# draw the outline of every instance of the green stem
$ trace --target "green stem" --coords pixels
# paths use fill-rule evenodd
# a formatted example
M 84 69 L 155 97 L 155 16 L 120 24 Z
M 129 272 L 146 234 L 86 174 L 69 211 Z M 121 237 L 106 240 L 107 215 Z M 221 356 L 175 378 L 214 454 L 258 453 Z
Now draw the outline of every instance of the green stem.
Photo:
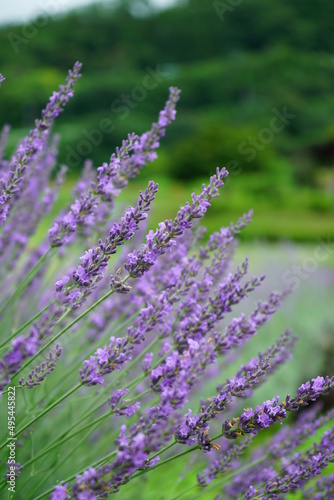
M 176 444 L 178 443 L 175 441 L 173 441 L 173 442 L 166 446 L 161 450 L 150 457 L 149 460 L 150 461 L 159 456 L 165 452 Z
M 28 366 L 41 354 L 57 340 L 74 326 L 78 322 L 92 311 L 110 296 L 114 293 L 113 289 L 108 292 L 91 306 L 80 315 L 76 318 L 64 328 L 56 335 L 43 347 L 31 358 L 26 362 L 16 374 L 15 377 L 18 375 Z M 121 282 L 125 283 L 130 276 L 129 275 Z M 63 319 L 64 315 L 63 316 L 61 319 Z M 64 313 L 67 314 L 69 313 Z
M 75 428 L 88 418 L 99 409 L 106 404 L 106 400 L 96 408 L 92 409 L 95 405 L 95 401 L 93 401 L 86 411 L 86 414 L 83 416 L 71 426 L 67 430 L 65 433 L 60 434 L 48 448 L 35 457 L 35 461 L 40 458 L 49 452 L 58 447 L 59 444 L 62 444 L 76 435 L 76 433 L 68 434 Z M 93 423 L 91 422 L 87 424 L 78 431 L 78 433 L 90 426 Z M 23 465 L 24 468 L 32 463 L 32 460 L 28 460 L 30 461 Z M 109 386 L 103 389 L 103 395 L 109 387 Z M 104 414 L 100 417 L 106 417 L 106 414 Z M 110 411 L 108 414 L 110 415 Z M 109 384 L 112 385 L 113 383 Z
M 105 405 L 108 401 L 104 401 L 95 407 L 95 401 L 94 400 L 90 406 L 87 409 L 85 414 L 69 428 L 65 434 L 65 437 L 69 432 L 80 424 Z M 116 386 L 117 382 L 122 378 L 124 374 L 122 373 L 106 387 L 101 390 L 100 396 L 104 394 L 113 386 Z M 135 381 L 130 383 L 126 388 L 130 390 L 134 390 L 133 389 L 134 382 L 137 384 L 147 377 L 147 373 L 136 378 Z M 169 350 L 162 358 L 158 360 L 160 361 L 154 365 L 155 369 L 161 361 L 168 356 Z M 149 389 L 140 395 L 141 396 L 151 391 Z M 139 398 L 137 397 L 131 400 L 132 402 Z M 155 339 L 151 344 L 151 346 L 154 341 L 155 343 Z M 59 437 L 61 438 L 64 434 Z M 135 359 L 138 360 L 138 357 Z M 58 437 L 56 441 L 59 439 Z M 164 451 L 166 450 L 161 450 Z
M 68 430 L 70 430 L 88 418 L 94 413 L 104 406 L 108 401 L 104 401 L 95 408 L 95 401 L 93 401 L 91 405 L 87 409 L 85 415 Z M 118 375 L 109 385 L 102 389 L 100 396 L 104 394 L 112 387 L 115 387 L 124 375 L 124 372 Z M 146 378 L 147 374 L 145 374 L 140 376 L 135 379 L 136 385 L 145 378 Z M 132 391 L 132 387 L 135 382 L 132 382 L 125 387 Z M 131 362 L 132 366 L 139 358 L 140 355 Z M 155 340 L 150 344 L 151 348 Z M 159 365 L 157 363 L 154 368 Z
M 101 421 L 110 415 L 110 411 L 104 414 L 94 421 L 87 424 L 77 431 L 69 435 L 68 434 L 71 430 L 88 418 L 91 414 L 95 412 L 106 404 L 106 400 L 91 411 L 89 411 L 95 403 L 94 401 L 88 409 L 89 413 L 84 416 L 69 429 L 68 430 L 63 438 L 60 436 L 55 440 L 53 444 L 29 461 L 24 464 L 24 468 L 28 466 L 44 456 L 59 446 L 77 435 L 92 425 Z M 160 338 L 156 337 L 127 367 L 127 370 L 133 366 L 137 361 L 151 349 Z M 147 376 L 147 373 L 138 377 L 125 388 L 131 387 L 139 382 Z M 127 405 L 137 400 L 141 397 L 149 393 L 151 389 L 149 389 L 127 402 Z M 165 451 L 175 444 L 174 442 L 162 450 L 151 458 L 152 459 Z M 115 386 L 117 382 L 124 374 L 124 372 L 110 384 Z M 160 358 L 158 365 L 164 358 L 168 356 L 168 351 L 161 360 Z M 103 392 L 107 391 L 108 387 L 106 387 Z M 119 328 L 124 328 L 122 324 Z
M 27 321 L 27 322 L 22 325 L 12 334 L 3 342 L 0 344 L 0 348 L 4 347 L 4 346 L 20 333 L 32 323 L 37 319 L 48 309 L 49 305 L 47 305 L 33 317 L 28 320 Z
M 113 413 L 109 412 L 102 415 L 96 419 L 82 427 L 70 435 L 65 437 L 62 439 L 56 441 L 50 446 L 46 449 L 37 455 L 26 462 L 23 466 L 24 469 L 35 462 L 66 442 L 78 435 L 82 432 L 94 425 L 98 425 L 109 417 Z
M 101 462 L 107 460 L 113 456 L 114 456 L 116 452 L 114 451 L 90 465 L 90 467 L 96 468 L 100 466 Z M 83 473 L 89 467 L 85 466 L 84 468 L 68 477 L 64 480 L 63 480 L 58 484 L 64 484 L 71 481 L 72 480 L 78 475 Z M 39 500 L 50 493 L 54 490 L 54 486 L 49 489 L 37 497 L 36 497 L 32 500 Z
M 40 453 L 23 464 L 23 469 L 25 469 L 30 465 L 34 463 L 38 460 L 57 448 L 63 444 L 87 429 L 91 429 L 92 426 L 95 426 L 94 429 L 108 417 L 112 415 L 113 412 L 109 412 L 106 414 L 104 414 L 93 421 L 87 424 L 73 433 L 69 436 L 57 440 L 50 446 L 46 449 L 41 452 Z M 2 487 L 7 483 L 3 479 L 0 483 L 0 487 Z
M 83 473 L 89 467 L 97 468 L 101 466 L 102 463 L 108 460 L 113 457 L 116 453 L 115 449 L 114 451 L 105 456 L 101 459 L 98 460 L 89 466 L 86 466 L 79 471 L 66 478 L 66 479 L 61 481 L 59 484 L 64 484 L 71 481 L 72 480 L 78 475 Z M 37 497 L 36 497 L 32 500 L 39 500 L 50 493 L 54 490 L 54 486 L 49 489 Z
M 191 491 L 200 485 L 198 484 L 194 484 L 196 485 L 193 485 L 186 490 L 183 491 L 183 492 L 172 499 L 170 500 L 176 500 L 187 494 L 187 493 Z M 199 498 L 196 496 L 191 500 L 194 500 L 194 498 Z M 217 485 L 214 486 L 217 487 Z
M 64 464 L 75 452 L 81 445 L 82 443 L 86 442 L 91 433 L 95 431 L 98 427 L 100 423 L 98 423 L 92 427 L 83 437 L 71 451 L 71 452 L 67 454 L 61 462 L 55 467 L 53 467 L 51 471 L 47 474 L 33 491 L 31 494 L 32 495 L 42 487 L 42 486 L 56 470 Z
M 47 349 L 61 334 L 65 333 L 64 330 L 68 331 L 66 326 L 67 329 L 64 329 L 58 334 L 54 337 L 43 347 L 33 356 L 17 371 L 12 378 L 11 383 L 16 380 L 21 373 Z M 67 316 L 71 311 L 69 308 L 59 319 L 55 325 L 53 326 L 51 330 L 57 326 L 57 324 L 61 323 L 61 321 L 67 317 Z
M 137 477 L 150 471 L 162 466 L 163 465 L 183 456 L 199 449 L 200 449 L 200 445 L 196 445 L 191 448 L 189 448 L 186 450 L 163 461 L 159 462 L 154 466 L 148 469 L 141 470 L 130 477 L 129 480 L 135 479 Z M 164 448 L 150 458 L 149 460 L 151 460 L 157 456 L 163 453 L 179 442 L 175 441 L 174 442 Z M 211 439 L 212 442 L 220 437 L 222 437 L 222 432 Z

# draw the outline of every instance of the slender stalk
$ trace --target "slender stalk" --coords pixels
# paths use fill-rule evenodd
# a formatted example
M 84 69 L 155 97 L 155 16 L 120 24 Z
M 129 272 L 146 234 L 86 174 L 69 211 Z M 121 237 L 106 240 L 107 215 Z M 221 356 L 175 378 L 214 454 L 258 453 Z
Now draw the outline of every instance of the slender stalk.
M 53 338 L 23 365 L 13 376 L 11 380 L 12 385 L 14 380 L 15 381 L 22 372 L 34 361 L 58 338 L 56 334 L 56 337 Z M 57 323 L 53 326 L 51 330 L 57 326 L 57 324 L 67 317 L 71 310 L 67 310 L 59 319 Z M 62 329 L 61 333 L 65 333 Z
M 113 451 L 101 459 L 97 460 L 97 461 L 90 465 L 90 467 L 96 468 L 101 466 L 102 463 L 108 460 L 113 457 L 116 453 L 116 451 Z M 72 480 L 78 475 L 83 473 L 87 468 L 87 466 L 84 467 L 84 468 L 68 477 L 64 480 L 63 480 L 58 484 L 64 484 Z M 50 493 L 54 490 L 54 486 L 49 489 L 37 497 L 36 497 L 32 500 L 39 500 Z
M 49 347 L 83 318 L 86 316 L 104 301 L 115 292 L 113 289 L 108 292 L 91 306 L 80 315 L 76 318 L 64 328 L 56 335 L 46 344 L 32 357 L 27 361 L 15 375 L 15 377 L 17 376 L 26 368 L 41 354 Z M 128 275 L 123 281 L 124 284 L 130 276 Z M 67 315 L 70 311 L 64 314 Z M 63 316 L 61 319 L 63 319 L 64 315 Z
M 197 487 L 199 487 L 199 486 L 198 482 L 197 484 L 193 485 L 186 490 L 185 490 L 180 494 L 174 497 L 170 500 L 176 500 L 187 494 L 187 493 L 191 491 Z M 192 500 L 194 500 L 194 498 L 198 498 L 198 496 L 195 497 L 194 496 Z M 217 485 L 214 486 L 217 487 Z M 205 491 L 207 491 L 206 489 Z M 202 493 L 201 494 L 202 496 Z
M 107 460 L 113 456 L 114 456 L 116 452 L 114 451 L 107 455 L 101 459 L 93 463 L 90 467 L 94 467 L 95 468 L 100 466 L 101 462 Z M 78 475 L 83 473 L 87 468 L 87 466 L 84 467 L 84 468 L 68 477 L 64 480 L 63 480 L 58 484 L 64 484 L 72 480 Z M 54 486 L 53 486 L 43 493 L 31 500 L 39 500 L 41 499 L 50 493 L 54 490 Z
M 89 417 L 93 413 L 94 413 L 108 402 L 105 401 L 95 408 L 70 427 L 64 437 L 59 436 L 52 445 L 47 448 L 24 464 L 24 468 L 25 468 L 55 449 L 62 444 L 63 444 L 96 423 L 98 423 L 109 417 L 112 412 L 108 411 L 92 422 L 90 422 L 72 434 L 68 435 L 70 431 Z M 130 368 L 156 344 L 160 338 L 156 337 L 127 367 L 127 371 Z M 135 381 L 135 386 L 148 375 L 144 374 L 129 384 L 126 388 L 133 387 Z M 149 389 L 127 402 L 127 406 L 141 397 L 149 393 L 151 389 Z M 176 443 L 173 442 L 151 458 L 152 459 L 164 452 Z M 124 372 L 114 380 L 110 385 L 115 385 L 117 382 L 124 374 Z M 51 406 L 53 407 L 60 402 L 64 398 L 62 397 Z M 164 356 L 155 366 L 156 366 L 168 355 L 168 351 Z M 105 387 L 103 393 L 109 388 Z M 94 406 L 94 401 L 90 407 Z M 123 327 L 122 324 L 119 329 Z M 43 414 L 46 413 L 45 409 Z M 18 432 L 24 431 L 23 429 Z M 31 425 L 29 422 L 28 426 Z
M 73 436 L 67 434 L 105 405 L 107 404 L 107 401 L 104 401 L 97 406 L 95 406 L 95 401 L 93 401 L 91 405 L 87 408 L 85 416 L 83 416 L 70 427 L 65 434 L 63 434 L 56 439 L 54 443 L 59 443 L 59 439 L 63 439 L 62 436 L 66 437 L 67 435 L 69 440 Z M 124 373 L 122 373 L 106 387 L 101 390 L 100 396 L 107 392 L 110 387 L 116 385 L 119 380 L 123 377 Z M 146 378 L 148 374 L 145 374 L 136 379 L 135 378 L 136 385 Z M 136 401 L 140 397 L 151 391 L 148 390 L 132 399 L 131 402 Z M 168 354 L 167 352 L 161 360 L 160 358 L 159 362 L 154 365 L 154 369 Z M 124 388 L 127 388 L 133 390 L 133 382 Z M 152 347 L 152 344 L 156 342 L 156 338 L 155 340 L 147 347 Z M 137 356 L 134 361 L 138 360 Z M 164 449 L 160 454 L 166 450 Z M 107 414 L 111 414 L 108 411 Z
M 129 480 L 135 479 L 137 477 L 150 471 L 160 467 L 171 461 L 179 458 L 183 456 L 199 449 L 200 449 L 200 445 L 196 445 L 178 454 L 168 458 L 163 461 L 159 462 L 154 466 L 148 469 L 144 469 L 139 471 L 130 477 Z M 151 460 L 157 456 L 163 453 L 179 442 L 175 441 L 169 445 L 164 448 L 151 457 L 149 460 Z M 221 437 L 222 437 L 222 432 L 211 439 L 211 441 L 213 441 Z
M 22 467 L 25 468 L 34 463 L 38 460 L 68 441 L 87 429 L 91 428 L 94 425 L 98 425 L 108 418 L 107 417 L 111 416 L 112 412 L 108 412 L 82 427 L 70 435 L 56 441 L 50 446 L 46 449 L 37 455 L 26 462 Z
M 165 452 L 176 444 L 178 443 L 175 441 L 173 441 L 173 442 L 168 445 L 167 445 L 161 450 L 150 457 L 149 460 L 150 461 L 159 456 Z
M 109 337 L 111 333 L 114 337 L 115 336 L 127 326 L 138 314 L 137 312 L 130 317 L 124 321 L 114 330 L 113 329 L 117 324 L 113 326 L 105 333 L 104 333 L 103 337 L 109 338 Z M 64 382 L 68 382 L 69 378 L 69 377 L 73 372 L 78 371 L 83 362 L 82 363 L 82 359 L 78 362 L 73 366 L 72 365 L 70 369 L 63 377 L 63 381 L 58 384 L 57 383 L 58 394 L 63 392 L 61 388 L 61 384 Z M 90 355 L 94 354 L 91 350 L 89 353 L 85 355 L 85 359 L 88 359 Z M 116 383 L 117 379 L 112 383 Z M 95 347 L 94 351 L 94 353 L 96 349 Z M 57 396 L 55 397 L 59 397 L 61 396 Z M 91 347 L 91 345 L 88 346 Z M 94 404 L 91 405 L 94 406 Z

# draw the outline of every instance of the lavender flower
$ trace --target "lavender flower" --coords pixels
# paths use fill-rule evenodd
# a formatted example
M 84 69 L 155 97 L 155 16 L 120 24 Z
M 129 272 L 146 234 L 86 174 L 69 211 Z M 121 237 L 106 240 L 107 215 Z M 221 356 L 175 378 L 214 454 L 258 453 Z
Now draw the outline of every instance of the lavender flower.
M 135 208 L 130 207 L 120 223 L 115 223 L 110 230 L 109 235 L 104 242 L 100 240 L 99 247 L 89 249 L 81 259 L 81 263 L 73 272 L 71 277 L 65 276 L 55 284 L 55 301 L 42 316 L 38 324 L 34 324 L 26 340 L 22 335 L 12 342 L 12 350 L 6 353 L 0 363 L 0 373 L 1 379 L 0 388 L 4 388 L 10 381 L 9 375 L 17 373 L 25 359 L 36 354 L 41 344 L 42 340 L 50 335 L 53 327 L 64 313 L 77 310 L 85 301 L 102 278 L 108 264 L 109 256 L 115 253 L 118 246 L 122 245 L 133 236 L 141 221 L 145 219 L 158 188 L 157 184 L 150 182 L 145 192 L 141 192 Z M 120 292 L 125 289 L 125 285 L 117 281 L 113 287 Z
M 111 336 L 109 346 L 97 349 L 95 356 L 91 356 L 89 360 L 83 361 L 84 369 L 80 370 L 79 373 L 82 383 L 90 386 L 98 384 L 102 385 L 104 381 L 104 375 L 115 370 L 120 370 L 122 364 L 132 359 L 133 345 L 128 338 L 120 339 L 122 338 L 114 339 L 116 338 Z
M 62 353 L 62 348 L 57 344 L 54 350 L 49 353 L 45 361 L 43 362 L 30 372 L 26 381 L 23 377 L 19 381 L 20 387 L 26 386 L 28 388 L 32 388 L 37 385 L 40 385 L 47 375 L 49 375 L 55 369 L 57 361 L 60 357 Z
M 136 207 L 130 207 L 125 214 L 120 223 L 114 223 L 109 232 L 109 236 L 104 241 L 100 240 L 98 247 L 90 249 L 81 259 L 81 263 L 72 274 L 72 280 L 67 276 L 63 277 L 55 286 L 57 295 L 57 300 L 65 304 L 72 302 L 73 284 L 79 289 L 83 291 L 85 296 L 93 289 L 96 283 L 102 279 L 104 272 L 109 260 L 109 256 L 115 254 L 118 246 L 122 245 L 133 237 L 138 228 L 141 221 L 145 220 L 158 188 L 157 184 L 150 182 L 145 192 L 140 194 Z M 80 299 L 76 297 L 76 307 Z
M 334 377 L 319 377 L 312 379 L 313 385 L 308 381 L 297 390 L 297 395 L 292 400 L 289 394 L 285 400 L 279 403 L 279 397 L 276 397 L 271 400 L 265 401 L 262 405 L 258 405 L 254 411 L 252 408 L 246 408 L 239 418 L 228 419 L 223 423 L 222 430 L 224 436 L 229 439 L 235 439 L 245 434 L 256 434 L 261 430 L 283 420 L 287 415 L 287 411 L 297 411 L 300 407 L 308 405 L 310 401 L 315 401 L 323 394 L 328 394 L 330 390 L 334 387 Z
M 45 155 L 39 154 L 36 160 L 36 166 L 31 164 L 30 172 L 26 177 L 21 190 L 21 195 L 16 202 L 10 218 L 4 228 L 0 238 L 0 254 L 4 265 L 6 262 L 9 268 L 13 267 L 15 263 L 24 250 L 29 240 L 29 237 L 34 234 L 38 225 L 41 220 L 51 209 L 53 204 L 57 197 L 59 189 L 64 181 L 67 167 L 63 166 L 60 170 L 52 187 L 48 187 L 49 177 L 55 166 L 57 153 L 58 139 L 52 145 Z
M 7 179 L 0 181 L 0 221 L 2 225 L 5 223 L 11 206 L 11 201 L 14 195 L 20 191 L 26 171 L 32 161 L 42 149 L 48 136 L 49 130 L 55 118 L 61 113 L 64 106 L 73 95 L 73 87 L 80 76 L 81 63 L 77 62 L 69 72 L 64 86 L 60 86 L 58 92 L 54 92 L 49 101 L 46 107 L 42 112 L 42 118 L 35 121 L 35 127 L 19 148 L 15 157 L 11 160 L 10 169 L 11 169 Z
M 308 500 L 323 500 L 332 499 L 334 495 L 334 474 L 329 474 L 322 477 L 316 482 L 315 486 L 303 489 L 302 493 L 303 495 L 303 499 Z
M 125 267 L 131 277 L 136 278 L 141 277 L 146 271 L 152 267 L 159 257 L 171 249 L 176 242 L 176 238 L 182 234 L 187 229 L 191 227 L 193 220 L 202 218 L 210 205 L 211 200 L 218 195 L 218 189 L 223 186 L 223 180 L 228 174 L 225 168 L 220 170 L 217 168 L 216 175 L 212 176 L 207 188 L 204 184 L 201 195 L 192 194 L 192 205 L 188 203 L 180 209 L 174 221 L 168 220 L 160 224 L 159 228 L 155 232 L 150 231 L 147 236 L 147 242 L 142 247 L 140 251 L 135 251 L 128 255 Z
M 128 418 L 134 415 L 136 411 L 140 408 L 140 403 L 138 400 L 135 404 L 131 405 L 124 404 L 122 407 L 120 407 L 120 402 L 124 395 L 129 393 L 128 388 L 123 390 L 119 390 L 112 393 L 112 397 L 108 401 L 110 407 L 112 412 L 120 416 L 124 415 Z M 124 400 L 125 404 L 128 401 Z
M 217 351 L 223 354 L 227 352 L 236 346 L 241 346 L 244 342 L 248 340 L 257 333 L 259 327 L 263 326 L 270 318 L 281 304 L 282 299 L 286 298 L 287 292 L 279 293 L 272 292 L 267 301 L 264 302 L 260 301 L 248 320 L 245 319 L 245 315 L 243 314 L 238 318 L 233 318 L 226 328 L 224 333 L 215 333 L 214 338 L 215 346 Z
M 232 482 L 224 487 L 224 493 L 231 498 L 239 498 L 241 494 L 245 494 L 251 487 L 256 488 L 277 477 L 281 459 L 287 463 L 287 455 L 294 453 L 295 448 L 311 436 L 315 435 L 318 430 L 332 420 L 334 414 L 333 410 L 322 416 L 316 418 L 319 411 L 319 406 L 307 410 L 300 415 L 295 426 L 287 426 L 281 427 L 274 437 L 265 445 L 256 447 L 249 458 L 250 468 L 234 477 Z M 241 461 L 236 466 L 241 467 Z
M 268 481 L 264 485 L 256 489 L 251 486 L 245 496 L 247 500 L 255 498 L 259 495 L 264 495 L 271 498 L 287 492 L 299 489 L 303 484 L 311 478 L 321 473 L 322 469 L 326 467 L 330 462 L 334 462 L 334 431 L 333 429 L 326 431 L 319 445 L 315 444 L 312 448 L 307 450 L 305 454 L 301 453 L 296 453 L 291 459 L 287 459 L 282 462 L 282 468 L 279 475 Z
M 154 474 L 156 469 L 188 454 L 187 471 L 201 461 L 197 481 L 189 491 L 204 488 L 221 475 L 221 498 L 281 498 L 298 489 L 305 498 L 329 498 L 333 497 L 332 476 L 316 479 L 334 459 L 333 409 L 320 416 L 319 403 L 303 410 L 334 388 L 334 377 L 319 376 L 300 386 L 295 397 L 273 398 L 253 408 L 242 402 L 290 358 L 296 338 L 286 329 L 275 343 L 226 378 L 224 355 L 229 363 L 237 348 L 246 344 L 275 313 L 289 292 L 271 293 L 266 301 L 259 301 L 249 316 L 230 314 L 264 281 L 264 276 L 247 278 L 249 266 L 247 257 L 239 267 L 232 267 L 232 258 L 237 244 L 236 237 L 251 221 L 252 212 L 247 213 L 236 222 L 205 237 L 205 230 L 199 224 L 224 181 L 228 171 L 219 168 L 199 194 L 177 212 L 175 219 L 162 222 L 155 231 L 146 229 L 145 223 L 157 190 L 157 184 L 151 181 L 134 206 L 127 209 L 119 221 L 111 213 L 118 194 L 143 167 L 155 159 L 160 140 L 175 117 L 180 91 L 172 86 L 165 108 L 150 130 L 139 137 L 131 133 L 106 163 L 95 171 L 89 160 L 72 194 L 72 203 L 55 220 L 45 241 L 36 249 L 30 240 L 44 215 L 52 206 L 66 172 L 63 166 L 55 183 L 49 183 L 57 162 L 58 138 L 49 136 L 51 125 L 73 93 L 73 87 L 79 76 L 80 64 L 76 63 L 59 92 L 54 93 L 33 130 L 20 144 L 10 161 L 4 158 L 9 128 L 3 127 L 0 140 L 0 219 L 4 225 L 0 237 L 3 303 L 0 312 L 5 339 L 1 339 L 0 390 L 10 384 L 5 393 L 8 430 L 0 446 L 9 453 L 8 463 L 4 460 L 0 491 L 14 478 L 20 484 L 19 488 L 37 498 L 49 496 L 50 500 L 107 498 L 141 475 Z M 215 374 L 219 384 L 210 400 L 202 391 Z M 289 424 L 272 427 L 298 409 L 301 416 Z M 15 390 L 20 387 L 20 415 L 15 426 Z M 270 427 L 273 432 L 258 444 L 257 433 Z M 313 446 L 299 447 L 309 436 L 315 436 Z M 42 462 L 51 468 L 45 475 L 37 474 Z M 107 273 L 109 262 L 114 270 L 111 276 Z M 43 483 L 58 484 L 49 490 Z M 11 461 L 14 447 L 18 461 Z M 219 425 L 222 432 L 212 434 Z
M 67 485 L 61 486 L 63 485 L 57 485 L 54 490 L 50 497 L 50 500 L 65 500 L 70 498 L 69 491 L 66 486 Z
M 159 139 L 165 135 L 166 127 L 175 119 L 176 115 L 175 107 L 180 95 L 180 90 L 174 87 L 170 87 L 170 95 L 165 107 L 160 113 L 158 122 L 153 124 L 151 130 L 145 133 L 139 138 L 133 134 L 129 136 L 128 141 L 124 141 L 121 149 L 117 150 L 111 157 L 109 164 L 105 163 L 103 166 L 98 168 L 98 179 L 97 192 L 108 199 L 112 196 L 115 191 L 122 188 L 127 184 L 127 180 L 134 177 L 144 165 L 154 160 L 157 156 L 155 151 L 159 146 Z M 128 154 L 133 151 L 132 155 Z
M 124 425 L 121 426 L 120 434 L 115 441 L 117 448 L 117 457 L 112 464 L 103 466 L 98 469 L 91 468 L 82 475 L 77 476 L 77 480 L 72 489 L 73 498 L 79 498 L 79 492 L 84 490 L 94 496 L 118 492 L 121 485 L 127 482 L 129 477 L 137 470 L 143 468 L 147 468 L 147 463 L 150 452 L 156 451 L 168 442 L 170 434 L 169 429 L 175 427 L 175 418 L 171 412 L 166 408 L 161 406 L 154 406 L 146 411 L 145 415 L 141 416 L 138 423 L 132 425 L 129 429 Z M 156 457 L 149 465 L 154 466 L 160 458 Z

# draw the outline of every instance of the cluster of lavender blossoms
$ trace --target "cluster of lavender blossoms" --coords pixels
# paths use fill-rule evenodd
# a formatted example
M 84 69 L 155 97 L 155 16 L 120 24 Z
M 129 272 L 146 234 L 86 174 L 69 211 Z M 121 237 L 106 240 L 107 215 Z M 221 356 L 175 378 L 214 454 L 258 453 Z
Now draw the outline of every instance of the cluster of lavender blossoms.
M 155 230 L 147 227 L 147 218 L 158 192 L 158 185 L 151 180 L 129 208 L 115 205 L 116 198 L 141 169 L 156 159 L 160 141 L 174 120 L 180 91 L 172 86 L 165 106 L 150 130 L 139 136 L 131 133 L 104 164 L 95 169 L 87 160 L 68 206 L 56 215 L 44 239 L 32 238 L 46 213 L 50 212 L 66 177 L 66 166 L 57 164 L 58 137 L 51 135 L 52 124 L 74 93 L 73 89 L 80 77 L 81 63 L 76 63 L 63 84 L 51 97 L 31 133 L 21 141 L 9 159 L 6 155 L 9 126 L 4 124 L 0 138 L 0 251 L 2 282 L 0 309 L 0 385 L 2 404 L 2 427 L 0 496 L 19 499 L 94 500 L 117 494 L 119 498 L 160 499 L 164 478 L 173 478 L 174 488 L 166 490 L 164 498 L 282 499 L 297 491 L 300 499 L 334 499 L 334 475 L 328 472 L 334 459 L 333 410 L 323 411 L 321 400 L 334 388 L 334 377 L 319 376 L 302 384 L 294 395 L 275 396 L 253 407 L 243 401 L 289 360 L 297 338 L 287 329 L 270 345 L 227 378 L 225 368 L 233 366 L 242 350 L 274 314 L 291 291 L 273 292 L 257 302 L 249 314 L 239 313 L 241 303 L 255 291 L 258 295 L 265 276 L 249 276 L 248 258 L 235 267 L 232 262 L 239 233 L 251 222 L 252 212 L 208 236 L 200 222 L 222 188 L 228 171 L 218 168 L 199 193 L 176 212 L 174 219 L 161 222 Z M 193 480 L 182 488 L 185 466 Z M 152 475 L 159 475 L 160 481 L 149 482 Z M 214 374 L 218 378 L 215 390 L 212 382 Z M 0 83 L 8 84 L 0 73 Z

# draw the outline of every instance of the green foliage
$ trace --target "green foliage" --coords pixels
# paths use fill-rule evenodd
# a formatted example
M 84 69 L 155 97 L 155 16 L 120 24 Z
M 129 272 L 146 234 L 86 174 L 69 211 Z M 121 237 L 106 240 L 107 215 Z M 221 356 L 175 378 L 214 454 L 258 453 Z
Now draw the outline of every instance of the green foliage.
M 243 170 L 246 175 L 256 173 L 270 174 L 271 169 L 270 164 L 273 160 L 273 152 L 268 147 L 259 153 L 256 151 L 252 155 L 247 142 L 247 138 L 256 135 L 256 130 L 251 128 L 227 126 L 211 123 L 202 125 L 196 130 L 192 131 L 185 140 L 176 145 L 171 155 L 171 172 L 173 176 L 183 179 L 188 179 L 196 176 L 207 175 L 207 173 L 214 173 L 217 164 L 221 164 L 225 165 L 231 173 L 239 173 Z M 254 160 L 249 161 L 249 158 L 254 156 Z

